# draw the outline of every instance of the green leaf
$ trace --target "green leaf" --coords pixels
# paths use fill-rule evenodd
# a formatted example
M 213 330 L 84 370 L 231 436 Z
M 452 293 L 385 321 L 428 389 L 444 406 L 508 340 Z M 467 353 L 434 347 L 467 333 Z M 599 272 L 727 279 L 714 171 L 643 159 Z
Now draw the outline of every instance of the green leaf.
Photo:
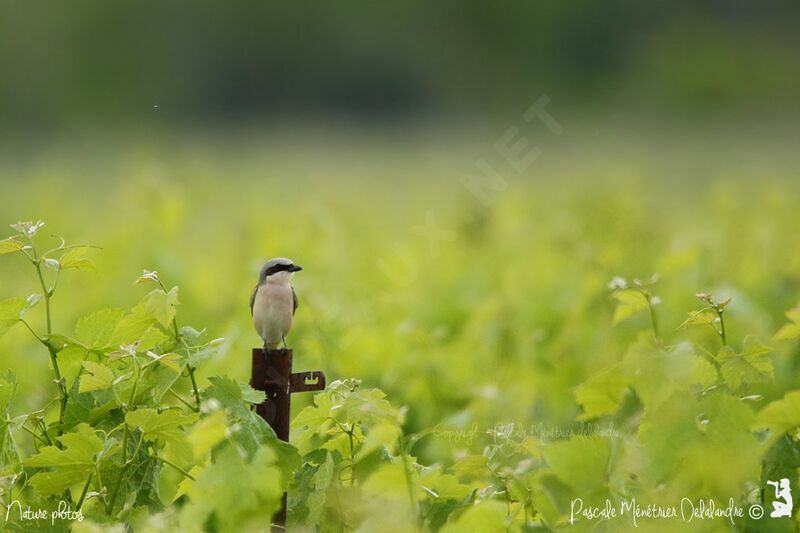
M 133 345 L 140 341 L 154 324 L 156 319 L 146 314 L 143 305 L 139 305 L 132 310 L 132 312 L 124 316 L 116 326 L 110 342 L 111 346 Z
M 77 339 L 87 348 L 93 350 L 99 350 L 113 346 L 111 342 L 114 332 L 124 315 L 124 311 L 117 309 L 103 309 L 82 317 L 78 321 L 75 327 L 75 334 Z
M 718 377 L 718 373 L 716 367 L 709 361 L 705 358 L 700 356 L 694 356 L 692 363 L 692 377 L 694 382 L 706 388 L 716 384 Z
M 199 330 L 191 326 L 188 325 L 180 327 L 179 331 L 181 336 L 191 345 L 196 345 L 200 344 L 201 339 L 205 336 L 205 329 Z
M 743 385 L 772 381 L 774 372 L 772 361 L 766 356 L 772 349 L 760 343 L 752 337 L 747 337 L 744 342 L 744 348 L 741 354 L 737 354 L 731 347 L 723 347 L 717 356 L 717 360 L 721 365 L 720 369 L 723 379 L 734 391 Z
M 20 320 L 25 311 L 28 307 L 28 302 L 26 299 L 19 297 L 14 297 L 0 301 L 0 338 L 3 335 Z
M 622 403 L 631 381 L 629 377 L 623 374 L 617 366 L 596 374 L 575 389 L 575 397 L 578 404 L 582 406 L 584 412 L 579 416 L 579 420 L 588 420 L 616 412 Z
M 774 401 L 766 406 L 758 413 L 753 427 L 757 430 L 766 429 L 770 430 L 770 435 L 768 439 L 768 443 L 772 443 L 786 433 L 800 426 L 800 390 L 787 392 L 782 399 Z
M 323 393 L 319 393 L 313 397 L 313 404 L 306 407 L 291 421 L 291 428 L 303 429 L 312 433 L 316 433 L 330 417 L 330 413 L 334 406 L 333 400 L 329 394 Z
M 242 393 L 242 400 L 248 403 L 257 405 L 263 403 L 266 399 L 266 394 L 262 391 L 254 389 L 248 384 L 240 382 L 238 383 Z
M 36 491 L 45 496 L 56 495 L 85 480 L 89 474 L 89 470 L 85 468 L 64 467 L 56 471 L 48 471 L 40 472 L 31 477 L 30 484 Z
M 595 437 L 590 438 L 580 436 L 564 441 L 554 442 L 544 448 L 544 456 L 553 473 L 564 483 L 572 487 L 578 495 L 592 495 L 604 489 L 608 483 L 608 472 L 610 456 L 610 448 L 607 440 Z
M 489 463 L 488 458 L 482 455 L 470 455 L 461 459 L 452 465 L 450 471 L 457 476 L 469 476 L 477 473 L 481 473 L 485 472 Z
M 0 375 L 0 476 L 4 476 L 16 471 L 20 459 L 18 450 L 12 434 L 12 428 L 14 424 L 9 420 L 10 406 L 16 393 L 17 383 L 14 375 L 10 370 L 4 375 Z
M 140 338 L 137 347 L 137 351 L 144 352 L 155 349 L 159 345 L 170 339 L 169 337 L 162 332 L 157 326 L 150 326 L 145 331 Z
M 152 352 L 148 352 L 147 355 L 160 364 L 176 372 L 181 372 L 182 367 L 181 363 L 183 359 L 181 355 L 174 353 L 169 353 L 158 355 Z
M 88 354 L 87 350 L 82 346 L 75 344 L 68 344 L 59 350 L 57 355 L 60 369 L 62 376 L 66 381 L 68 390 L 72 388 L 73 383 L 79 374 L 83 372 L 83 368 L 82 363 Z M 49 338 L 52 340 L 52 336 Z
M 197 367 L 201 365 L 219 350 L 219 346 L 215 344 L 211 344 L 200 349 L 191 351 L 187 359 L 187 364 L 194 367 Z
M 420 486 L 427 492 L 439 500 L 462 500 L 468 496 L 473 492 L 474 488 L 468 484 L 460 483 L 455 475 L 444 474 L 439 466 L 431 468 L 424 468 L 420 478 Z
M 450 521 L 439 531 L 442 533 L 456 533 L 465 531 L 469 531 L 490 533 L 507 531 L 509 529 L 505 525 L 507 507 L 504 502 L 497 500 L 485 500 L 480 503 L 469 508 L 455 520 Z
M 790 322 L 782 327 L 776 334 L 774 337 L 774 342 L 787 341 L 793 341 L 800 340 L 800 305 L 785 313 Z
M 222 407 L 228 410 L 232 413 L 242 418 L 246 417 L 249 410 L 245 402 L 252 403 L 260 403 L 266 398 L 263 392 L 254 390 L 248 385 L 237 381 L 226 376 L 214 376 L 209 378 L 211 385 L 205 389 L 202 394 L 204 399 L 214 398 L 220 403 Z
M 688 343 L 682 343 L 666 349 L 654 340 L 651 335 L 642 337 L 630 347 L 625 356 L 622 363 L 625 373 L 629 377 L 631 386 L 642 401 L 645 411 L 653 410 L 677 390 L 689 392 L 693 383 L 692 376 L 692 363 L 695 356 L 692 346 Z
M 27 467 L 58 468 L 56 472 L 39 472 L 31 478 L 31 484 L 41 493 L 45 495 L 53 494 L 62 491 L 83 480 L 94 467 L 97 455 L 104 447 L 103 441 L 94 434 L 92 429 L 86 424 L 80 424 L 76 432 L 63 434 L 60 439 L 65 449 L 60 449 L 55 446 L 43 447 L 39 453 L 22 462 Z
M 154 409 L 149 408 L 128 412 L 125 417 L 125 421 L 128 426 L 141 429 L 146 440 L 154 440 L 159 439 L 165 442 L 176 441 L 183 441 L 185 434 L 181 426 L 187 426 L 195 422 L 200 415 L 196 413 L 188 414 L 184 414 L 176 410 L 169 410 L 159 413 Z
M 171 327 L 174 318 L 176 314 L 176 307 L 178 303 L 178 287 L 173 287 L 169 292 L 165 292 L 161 289 L 156 289 L 150 292 L 145 298 L 143 302 L 145 313 L 154 318 L 164 327 Z
M 0 255 L 17 252 L 23 249 L 23 243 L 12 237 L 0 240 Z
M 331 486 L 334 478 L 335 466 L 333 457 L 333 453 L 325 451 L 325 459 L 318 467 L 314 473 L 307 488 L 309 492 L 306 496 L 305 504 L 308 510 L 308 515 L 304 521 L 307 525 L 318 526 L 322 521 L 324 517 L 324 510 L 327 499 L 327 491 Z
M 115 378 L 113 371 L 108 366 L 87 360 L 82 362 L 82 366 L 90 373 L 83 373 L 80 378 L 79 393 L 89 392 L 99 390 L 104 390 L 111 387 Z
M 767 483 L 768 480 L 779 480 L 787 477 L 790 481 L 792 494 L 798 494 L 798 473 L 800 469 L 800 442 L 792 438 L 779 438 L 773 442 L 768 442 L 769 448 L 765 453 L 762 460 L 763 464 L 759 486 L 772 489 Z M 763 502 L 765 507 L 772 508 L 771 504 L 774 499 L 774 491 L 768 490 L 763 493 Z
M 403 460 L 409 460 L 405 455 L 396 458 L 390 463 L 382 465 L 370 475 L 362 485 L 362 490 L 364 494 L 372 499 L 378 499 L 390 500 L 394 504 L 402 503 L 402 509 L 411 504 L 407 499 L 412 496 L 417 500 L 422 496 L 418 481 L 419 474 L 416 469 L 410 467 L 406 469 L 403 464 Z
M 613 325 L 617 325 L 623 321 L 649 309 L 648 299 L 638 290 L 630 289 L 617 290 L 612 297 L 617 300 L 617 305 L 613 319 Z
M 192 428 L 188 435 L 188 441 L 192 447 L 195 459 L 200 460 L 215 446 L 225 438 L 227 428 L 226 419 L 226 414 L 222 411 L 216 411 L 206 417 L 199 420 Z
M 709 325 L 714 324 L 718 317 L 712 310 L 701 310 L 697 311 L 689 312 L 689 317 L 680 325 L 678 329 L 684 329 L 690 326 L 701 325 Z
M 96 267 L 93 261 L 86 257 L 87 252 L 91 248 L 82 246 L 69 249 L 59 258 L 59 261 L 61 270 L 65 270 L 72 269 L 82 271 L 96 271 Z
M 393 452 L 397 442 L 402 433 L 402 429 L 396 423 L 387 421 L 380 421 L 368 428 L 366 436 L 356 455 L 356 460 L 360 460 L 369 454 L 379 449 L 384 449 L 390 452 Z
M 258 531 L 264 529 L 265 517 L 270 517 L 279 508 L 282 495 L 285 488 L 281 481 L 275 454 L 268 445 L 260 448 L 255 456 L 249 461 L 244 458 L 232 447 L 225 447 L 214 462 L 203 469 L 196 477 L 196 481 L 183 484 L 182 490 L 189 499 L 180 509 L 181 524 L 194 524 L 191 530 L 203 531 L 202 525 L 213 519 L 218 531 Z
M 640 481 L 646 484 L 664 484 L 668 487 L 702 487 L 707 497 L 722 498 L 729 497 L 747 482 L 757 478 L 760 469 L 761 455 L 759 445 L 754 435 L 750 430 L 754 417 L 748 405 L 733 395 L 722 393 L 709 394 L 700 397 L 677 390 L 667 401 L 662 402 L 657 409 L 645 413 L 639 429 L 642 467 Z
M 446 499 L 438 499 L 431 505 L 431 509 L 428 513 L 428 520 L 432 531 L 441 531 L 442 526 L 452 517 L 461 516 L 460 511 L 472 508 L 475 501 L 477 490 L 473 489 L 466 497 L 460 500 Z M 506 531 L 504 528 L 500 531 Z

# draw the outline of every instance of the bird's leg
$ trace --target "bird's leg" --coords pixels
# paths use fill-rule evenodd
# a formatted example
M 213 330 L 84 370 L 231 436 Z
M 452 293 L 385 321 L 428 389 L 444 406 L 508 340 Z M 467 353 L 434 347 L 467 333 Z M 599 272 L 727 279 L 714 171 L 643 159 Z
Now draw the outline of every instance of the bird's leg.
M 268 355 L 269 348 L 268 350 L 268 347 L 266 339 L 264 342 L 263 349 L 263 353 L 265 357 Z
M 284 348 L 284 349 L 288 349 L 288 347 L 285 337 L 282 337 Z

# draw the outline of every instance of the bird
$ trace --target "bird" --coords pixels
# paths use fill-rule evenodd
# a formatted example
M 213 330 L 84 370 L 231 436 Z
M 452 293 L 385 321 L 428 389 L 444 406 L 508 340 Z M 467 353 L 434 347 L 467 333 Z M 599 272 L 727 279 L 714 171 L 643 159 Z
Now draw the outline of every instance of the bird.
M 294 273 L 303 270 L 291 260 L 286 258 L 273 258 L 266 262 L 260 270 L 258 281 L 250 300 L 250 307 L 253 324 L 257 332 L 264 342 L 265 355 L 269 350 L 276 349 L 282 343 L 287 349 L 286 336 L 291 328 L 294 315 L 298 307 L 298 301 L 296 293 L 290 282 Z

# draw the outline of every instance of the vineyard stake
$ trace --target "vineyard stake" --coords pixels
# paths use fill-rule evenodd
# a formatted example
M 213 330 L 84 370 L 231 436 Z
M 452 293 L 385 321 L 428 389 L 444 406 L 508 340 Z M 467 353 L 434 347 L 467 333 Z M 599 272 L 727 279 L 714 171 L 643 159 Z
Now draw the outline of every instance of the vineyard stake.
M 286 442 L 289 442 L 290 408 L 290 398 L 292 393 L 324 390 L 327 379 L 322 371 L 312 371 L 292 373 L 292 357 L 293 353 L 291 349 L 279 349 L 265 350 L 261 348 L 252 348 L 252 361 L 251 386 L 266 393 L 266 401 L 256 406 L 256 413 L 260 416 L 272 427 L 278 438 Z M 287 496 L 284 492 L 280 511 L 272 519 L 273 531 L 285 531 Z

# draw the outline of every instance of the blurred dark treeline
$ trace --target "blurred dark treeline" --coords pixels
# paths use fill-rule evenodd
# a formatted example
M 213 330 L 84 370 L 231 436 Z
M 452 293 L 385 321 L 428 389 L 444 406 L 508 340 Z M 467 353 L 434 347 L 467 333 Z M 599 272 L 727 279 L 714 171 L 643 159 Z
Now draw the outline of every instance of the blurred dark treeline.
M 0 0 L 0 128 L 61 126 L 86 122 L 123 124 L 152 121 L 180 124 L 211 120 L 260 120 L 304 114 L 341 115 L 365 118 L 426 118 L 452 114 L 491 114 L 520 108 L 541 92 L 580 108 L 620 107 L 704 112 L 793 108 L 800 93 L 799 2 L 698 0 L 641 2 L 632 0 L 514 1 L 297 2 L 177 0 L 43 2 Z

